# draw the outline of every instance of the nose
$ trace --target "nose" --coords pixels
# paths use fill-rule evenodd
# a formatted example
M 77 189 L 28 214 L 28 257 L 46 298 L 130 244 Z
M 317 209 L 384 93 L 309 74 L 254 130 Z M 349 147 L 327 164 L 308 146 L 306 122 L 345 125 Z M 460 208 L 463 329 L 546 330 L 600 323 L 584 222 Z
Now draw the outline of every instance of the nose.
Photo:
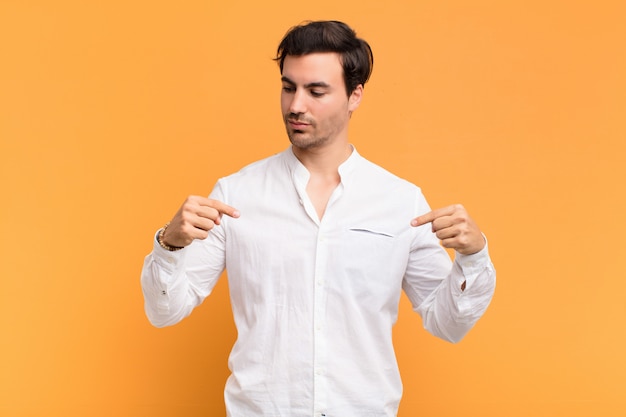
M 296 89 L 296 91 L 292 94 L 288 109 L 290 113 L 301 114 L 306 112 L 306 98 L 303 89 Z

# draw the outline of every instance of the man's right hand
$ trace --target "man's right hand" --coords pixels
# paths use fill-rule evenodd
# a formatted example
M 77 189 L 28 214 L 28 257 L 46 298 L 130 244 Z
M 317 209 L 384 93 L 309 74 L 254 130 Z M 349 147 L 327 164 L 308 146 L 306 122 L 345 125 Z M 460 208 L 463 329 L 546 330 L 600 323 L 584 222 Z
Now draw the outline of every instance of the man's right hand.
M 195 239 L 205 239 L 212 228 L 220 224 L 222 215 L 225 214 L 236 219 L 240 214 L 238 210 L 219 201 L 199 196 L 189 196 L 172 219 L 163 236 L 162 241 L 169 246 L 178 247 L 184 247 L 188 245 Z

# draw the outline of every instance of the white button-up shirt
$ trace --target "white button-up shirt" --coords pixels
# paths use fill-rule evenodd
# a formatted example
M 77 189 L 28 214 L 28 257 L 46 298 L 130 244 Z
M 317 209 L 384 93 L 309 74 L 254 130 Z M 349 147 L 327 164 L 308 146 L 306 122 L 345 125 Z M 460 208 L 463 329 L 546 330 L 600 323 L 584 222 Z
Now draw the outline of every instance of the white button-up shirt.
M 238 336 L 229 358 L 230 375 L 224 392 L 228 416 L 334 416 L 395 416 L 403 390 L 392 344 L 392 326 L 396 321 L 401 290 L 405 291 L 429 332 L 453 343 L 461 339 L 485 311 L 494 291 L 495 273 L 486 249 L 469 257 L 457 254 L 453 265 L 428 224 L 417 228 L 409 226 L 411 219 L 430 210 L 419 188 L 364 159 L 356 151 L 338 168 L 341 179 L 320 220 L 305 190 L 310 174 L 289 149 L 279 154 L 253 164 L 219 181 L 210 196 L 240 210 L 240 218 L 222 217 L 222 224 L 213 229 L 206 240 L 197 240 L 183 250 L 170 253 L 156 244 L 144 264 L 142 279 L 147 317 L 156 326 L 171 325 L 183 319 L 208 296 L 225 268 Z

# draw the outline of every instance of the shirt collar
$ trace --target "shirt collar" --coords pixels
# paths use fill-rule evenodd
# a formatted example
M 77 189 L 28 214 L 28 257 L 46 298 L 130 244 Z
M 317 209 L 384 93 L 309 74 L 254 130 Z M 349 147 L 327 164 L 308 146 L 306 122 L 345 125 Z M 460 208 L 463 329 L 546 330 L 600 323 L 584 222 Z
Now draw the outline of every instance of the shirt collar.
M 348 182 L 352 177 L 352 175 L 359 162 L 362 158 L 354 146 L 355 145 L 351 145 L 352 149 L 352 152 L 346 161 L 345 161 L 339 166 L 338 171 L 341 178 L 342 184 Z
M 293 152 L 293 147 L 291 147 L 284 152 L 288 168 L 296 182 L 305 185 L 307 184 L 310 176 L 309 172 L 303 164 L 298 159 Z M 352 152 L 348 158 L 338 167 L 338 171 L 341 178 L 341 181 L 344 185 L 349 182 L 356 167 L 362 158 L 354 146 L 351 144 Z

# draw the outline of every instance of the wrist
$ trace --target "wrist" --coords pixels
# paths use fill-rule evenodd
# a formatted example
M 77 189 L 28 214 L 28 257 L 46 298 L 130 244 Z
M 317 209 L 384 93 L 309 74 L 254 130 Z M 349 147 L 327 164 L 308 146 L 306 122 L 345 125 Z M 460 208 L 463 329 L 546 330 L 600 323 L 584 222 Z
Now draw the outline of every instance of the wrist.
M 164 236 L 167 229 L 169 225 L 167 222 L 159 232 L 157 236 L 157 241 L 162 248 L 167 250 L 170 251 L 177 251 L 181 249 L 183 249 L 183 247 L 173 246 L 171 246 L 164 241 Z

